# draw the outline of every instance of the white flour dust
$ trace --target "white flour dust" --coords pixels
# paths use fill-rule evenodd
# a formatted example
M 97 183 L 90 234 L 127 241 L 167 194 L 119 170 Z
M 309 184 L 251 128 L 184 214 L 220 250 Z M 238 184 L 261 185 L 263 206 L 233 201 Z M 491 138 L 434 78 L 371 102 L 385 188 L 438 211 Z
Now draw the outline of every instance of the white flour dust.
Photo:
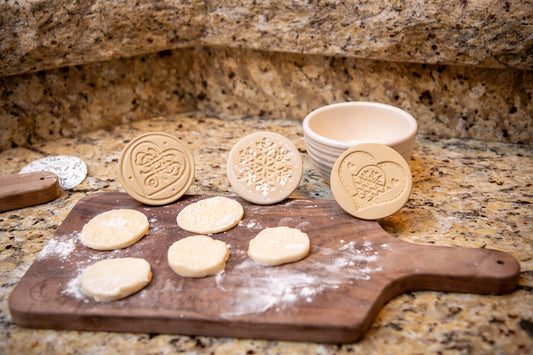
M 217 287 L 224 291 L 230 292 L 235 289 L 231 285 L 233 282 L 245 279 L 247 283 L 238 288 L 238 296 L 232 310 L 222 315 L 224 317 L 231 317 L 254 313 L 261 313 L 273 307 L 278 311 L 287 305 L 302 299 L 307 302 L 311 302 L 313 296 L 322 291 L 325 287 L 317 275 L 301 271 L 289 270 L 278 268 L 269 268 L 257 265 L 250 258 L 245 260 L 229 273 L 220 272 L 216 277 Z
M 284 204 L 283 206 L 284 208 L 288 207 L 292 207 L 294 206 L 298 208 L 302 208 L 307 209 L 312 208 L 316 208 L 319 206 L 316 204 L 311 204 L 313 205 L 309 204 L 314 202 L 311 200 L 293 200 L 285 203 Z
M 69 280 L 67 284 L 65 289 L 60 292 L 62 293 L 88 303 L 88 299 L 83 292 L 81 288 L 81 283 L 83 274 L 88 267 L 97 262 L 106 259 L 120 257 L 121 250 L 115 250 L 108 253 L 101 253 L 95 254 L 91 256 L 86 259 L 78 260 L 76 263 L 76 269 L 77 271 L 73 278 Z
M 249 229 L 261 229 L 263 228 L 259 221 L 253 220 L 247 220 L 243 219 L 239 224 L 239 226 L 243 226 Z
M 391 248 L 387 245 L 374 245 L 369 242 L 351 242 L 347 243 L 342 242 L 340 247 L 334 249 L 314 246 L 312 252 L 307 258 L 297 263 L 292 268 L 260 266 L 247 257 L 229 272 L 222 272 L 216 275 L 216 284 L 219 289 L 225 292 L 231 292 L 237 289 L 238 293 L 231 310 L 221 315 L 229 318 L 248 314 L 261 313 L 271 309 L 281 311 L 286 307 L 297 302 L 312 302 L 316 296 L 324 292 L 334 291 L 342 285 L 352 284 L 358 280 L 369 280 L 373 272 L 378 272 L 383 269 L 379 264 L 379 250 Z
M 111 219 L 105 220 L 102 222 L 101 223 L 103 227 L 114 228 L 123 228 L 127 226 L 129 222 L 130 221 L 126 218 L 113 218 Z
M 161 232 L 167 228 L 161 226 L 157 219 L 158 218 L 152 217 L 150 218 L 149 219 L 149 229 L 148 233 L 152 235 L 155 235 Z
M 66 260 L 74 250 L 76 242 L 79 233 L 74 232 L 68 235 L 65 235 L 66 239 L 62 241 L 57 239 L 54 237 L 48 241 L 48 242 L 38 255 L 37 259 L 43 259 L 52 256 L 61 260 Z
M 67 295 L 78 299 L 85 301 L 83 302 L 88 302 L 88 300 L 85 296 L 81 288 L 81 283 L 84 269 L 78 273 L 76 277 L 72 278 L 68 283 L 66 287 L 67 288 L 60 292 Z

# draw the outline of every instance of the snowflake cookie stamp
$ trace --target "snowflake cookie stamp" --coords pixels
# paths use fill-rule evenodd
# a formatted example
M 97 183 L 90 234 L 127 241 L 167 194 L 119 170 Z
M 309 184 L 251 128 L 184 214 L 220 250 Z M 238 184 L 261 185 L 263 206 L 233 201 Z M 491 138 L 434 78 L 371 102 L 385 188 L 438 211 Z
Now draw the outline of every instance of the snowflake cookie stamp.
M 58 176 L 61 188 L 66 189 L 72 189 L 83 181 L 87 174 L 87 168 L 84 162 L 79 158 L 72 156 L 60 155 L 62 156 L 54 156 L 42 158 L 32 162 L 21 169 L 20 174 L 24 174 L 30 172 L 45 171 L 53 173 Z
M 390 147 L 376 143 L 363 143 L 355 146 L 345 151 L 336 161 L 332 170 L 330 183 L 335 199 L 344 210 L 355 217 L 372 220 L 386 217 L 398 211 L 407 201 L 411 192 L 412 180 L 410 168 L 402 156 Z
M 232 149 L 229 154 L 227 168 L 228 178 L 234 190 L 243 198 L 253 203 L 260 204 L 272 204 L 281 201 L 289 196 L 298 186 L 302 178 L 303 166 L 298 150 L 290 140 L 278 134 L 270 132 L 258 132 L 242 138 Z

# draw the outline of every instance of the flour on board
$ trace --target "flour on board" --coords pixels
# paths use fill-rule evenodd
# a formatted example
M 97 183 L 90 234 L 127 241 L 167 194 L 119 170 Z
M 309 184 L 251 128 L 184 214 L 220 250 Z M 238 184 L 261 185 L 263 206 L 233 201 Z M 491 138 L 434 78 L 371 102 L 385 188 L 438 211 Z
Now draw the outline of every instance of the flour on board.
M 36 259 L 43 259 L 52 256 L 59 258 L 61 260 L 66 260 L 70 255 L 72 251 L 74 251 L 78 233 L 72 233 L 69 235 L 65 235 L 66 239 L 62 241 L 55 238 L 50 239 L 46 245 L 41 251 Z
M 89 302 L 88 298 L 86 298 L 81 289 L 81 282 L 84 270 L 83 270 L 77 274 L 76 277 L 72 278 L 67 284 L 65 289 L 60 292 L 67 295 L 68 295 L 77 299 L 83 300 L 85 302 Z
M 302 268 L 265 267 L 258 265 L 248 258 L 229 271 L 219 273 L 216 277 L 216 284 L 219 289 L 225 292 L 232 292 L 231 285 L 240 284 L 238 296 L 230 310 L 221 316 L 228 318 L 264 312 L 270 309 L 281 311 L 291 304 L 298 302 L 304 302 L 311 303 L 316 296 L 328 290 L 332 291 L 347 283 L 353 284 L 357 280 L 365 280 L 370 279 L 372 273 L 381 271 L 378 252 L 381 249 L 387 249 L 387 245 L 374 245 L 370 243 L 353 241 L 348 243 L 344 243 L 336 249 L 314 246 L 305 264 L 301 264 Z M 238 282 L 245 279 L 246 283 Z

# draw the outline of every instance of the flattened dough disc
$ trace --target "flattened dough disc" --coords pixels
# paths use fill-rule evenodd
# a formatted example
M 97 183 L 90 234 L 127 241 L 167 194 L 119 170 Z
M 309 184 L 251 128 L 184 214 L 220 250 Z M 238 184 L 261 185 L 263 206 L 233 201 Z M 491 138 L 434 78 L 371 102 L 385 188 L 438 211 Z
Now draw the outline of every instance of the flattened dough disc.
M 187 206 L 178 214 L 177 219 L 178 226 L 183 229 L 194 233 L 203 234 L 209 234 L 222 232 L 230 229 L 240 222 L 244 214 L 244 210 L 241 204 L 234 200 L 229 198 L 219 196 L 202 200 Z
M 90 248 L 98 250 L 113 250 L 127 247 L 139 241 L 149 231 L 149 222 L 146 216 L 141 212 L 131 209 L 117 209 L 104 212 L 94 217 L 84 225 L 80 234 L 80 239 L 84 245 Z
M 203 277 L 216 274 L 224 268 L 229 255 L 229 250 L 227 246 L 224 242 L 202 235 L 197 235 L 182 239 L 172 244 L 168 251 L 167 257 L 169 265 L 174 272 L 181 276 L 188 277 Z
M 150 264 L 146 260 L 139 258 L 115 258 L 100 261 L 90 266 L 84 271 L 81 284 L 82 290 L 86 295 L 93 298 L 98 301 L 112 301 L 126 297 L 140 290 L 150 283 L 152 276 Z
M 249 242 L 248 254 L 256 263 L 267 266 L 274 266 L 297 261 L 302 259 L 307 256 L 310 250 L 310 242 L 307 234 L 297 229 L 283 226 L 284 227 L 268 228 L 263 230 Z

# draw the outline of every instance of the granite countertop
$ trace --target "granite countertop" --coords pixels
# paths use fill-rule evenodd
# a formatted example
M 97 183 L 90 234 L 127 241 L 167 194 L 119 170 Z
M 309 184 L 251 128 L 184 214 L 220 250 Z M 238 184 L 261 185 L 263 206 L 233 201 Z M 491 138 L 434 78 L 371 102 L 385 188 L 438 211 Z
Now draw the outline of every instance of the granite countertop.
M 127 57 L 177 48 L 200 46 L 220 46 L 288 52 L 390 60 L 400 62 L 433 63 L 498 68 L 513 68 L 531 70 L 533 63 L 530 53 L 533 35 L 531 17 L 533 6 L 530 1 L 514 0 L 502 2 L 464 1 L 458 4 L 443 0 L 420 1 L 416 0 L 375 2 L 371 1 L 279 1 L 258 2 L 254 0 L 238 1 L 185 1 L 165 0 L 161 1 L 139 0 L 134 2 L 89 0 L 78 3 L 66 0 L 19 0 L 0 2 L 0 39 L 0 76 L 10 75 Z
M 533 348 L 533 247 L 531 204 L 533 193 L 531 184 L 533 151 L 528 146 L 485 142 L 463 139 L 439 139 L 433 136 L 419 135 L 410 164 L 414 177 L 412 194 L 406 206 L 394 215 L 379 221 L 386 230 L 400 239 L 414 243 L 498 249 L 512 254 L 519 262 L 522 270 L 518 288 L 513 293 L 499 296 L 435 292 L 412 292 L 398 296 L 385 305 L 365 337 L 359 343 L 339 345 L 171 335 L 41 330 L 22 329 L 12 323 L 7 300 L 10 293 L 77 201 L 89 194 L 102 191 L 123 191 L 117 179 L 117 163 L 119 155 L 126 142 L 146 131 L 164 131 L 175 135 L 187 143 L 193 152 L 197 166 L 195 179 L 188 193 L 197 194 L 234 194 L 224 172 L 228 152 L 239 138 L 256 130 L 267 130 L 279 133 L 291 139 L 302 153 L 304 161 L 304 178 L 292 197 L 333 199 L 331 191 L 315 170 L 305 150 L 300 122 L 292 120 L 261 119 L 254 117 L 227 117 L 223 119 L 196 113 L 190 113 L 156 118 L 39 144 L 26 148 L 19 147 L 0 152 L 2 175 L 14 174 L 31 161 L 49 155 L 75 155 L 86 161 L 89 173 L 83 183 L 47 204 L 0 213 L 0 353 L 101 353 L 106 352 L 156 354 L 182 352 L 211 353 L 306 353 L 313 354 L 358 352 L 365 353 L 483 353 L 528 354 Z

